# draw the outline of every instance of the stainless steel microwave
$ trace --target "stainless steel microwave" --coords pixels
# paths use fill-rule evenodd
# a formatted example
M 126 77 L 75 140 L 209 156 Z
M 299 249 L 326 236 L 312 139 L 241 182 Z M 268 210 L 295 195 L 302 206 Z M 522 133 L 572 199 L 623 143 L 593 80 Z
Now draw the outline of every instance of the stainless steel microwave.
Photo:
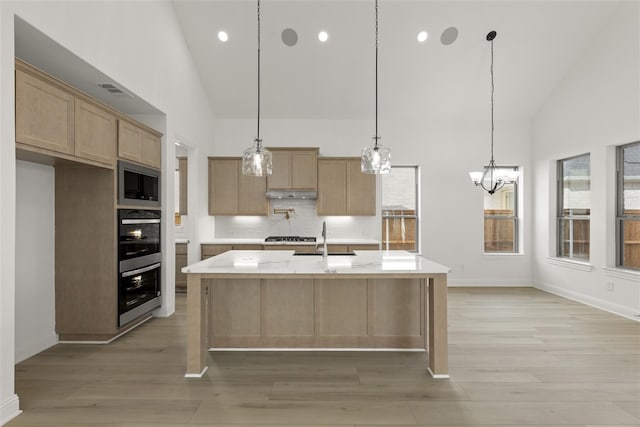
M 118 163 L 118 199 L 120 205 L 143 206 L 149 206 L 160 207 L 160 189 L 161 173 L 160 171 L 120 160 Z

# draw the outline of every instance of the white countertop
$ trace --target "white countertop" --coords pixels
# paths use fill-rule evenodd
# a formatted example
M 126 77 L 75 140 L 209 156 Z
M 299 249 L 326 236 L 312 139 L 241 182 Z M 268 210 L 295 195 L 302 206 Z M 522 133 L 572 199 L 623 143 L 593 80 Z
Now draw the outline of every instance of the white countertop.
M 316 255 L 294 255 L 294 251 L 243 251 L 233 250 L 188 266 L 182 269 L 182 273 L 233 275 L 249 276 L 290 275 L 395 275 L 399 274 L 409 276 L 431 274 L 447 274 L 451 269 L 416 254 L 403 251 L 355 251 L 356 256 L 337 255 L 324 257 Z
M 313 245 L 317 243 L 321 243 L 323 239 L 316 237 L 316 243 L 310 242 L 265 242 L 264 239 L 246 238 L 217 238 L 207 241 L 200 242 L 203 244 L 219 244 L 223 245 L 244 244 L 281 245 L 290 245 L 294 246 Z M 327 238 L 327 244 L 330 245 L 336 244 L 345 245 L 378 245 L 380 244 L 379 240 L 358 238 Z

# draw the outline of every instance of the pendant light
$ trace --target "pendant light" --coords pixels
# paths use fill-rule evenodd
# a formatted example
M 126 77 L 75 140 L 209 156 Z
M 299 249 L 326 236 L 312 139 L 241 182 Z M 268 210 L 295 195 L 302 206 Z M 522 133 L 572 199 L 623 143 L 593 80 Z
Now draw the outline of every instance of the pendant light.
M 361 170 L 363 173 L 376 174 L 385 174 L 391 172 L 391 152 L 389 148 L 378 143 L 381 138 L 378 134 L 378 0 L 375 0 L 375 136 L 373 137 L 374 143 L 363 148 L 361 156 Z
M 257 121 L 257 135 L 254 140 L 255 144 L 250 147 L 243 152 L 242 161 L 242 171 L 243 175 L 258 176 L 272 175 L 272 155 L 270 151 L 263 147 L 260 135 L 260 53 L 261 49 L 260 38 L 260 0 L 257 0 L 257 38 L 258 42 L 257 57 Z
M 496 167 L 494 159 L 494 74 L 493 67 L 494 63 L 493 54 L 493 41 L 497 34 L 494 30 L 487 34 L 486 38 L 491 44 L 491 66 L 490 70 L 491 80 L 491 158 L 488 166 L 485 166 L 483 172 L 470 172 L 469 174 L 471 179 L 476 186 L 479 186 L 490 194 L 494 194 L 498 190 L 502 188 L 505 184 L 510 184 L 516 181 L 518 177 L 518 171 L 502 169 Z

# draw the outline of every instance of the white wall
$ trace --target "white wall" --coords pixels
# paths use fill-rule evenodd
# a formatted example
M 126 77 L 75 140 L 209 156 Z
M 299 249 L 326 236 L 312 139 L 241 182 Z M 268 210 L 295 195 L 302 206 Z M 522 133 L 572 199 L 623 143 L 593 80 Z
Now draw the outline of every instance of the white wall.
M 14 136 L 14 14 L 18 16 L 90 64 L 115 80 L 166 114 L 163 130 L 163 169 L 173 164 L 174 150 L 173 142 L 176 138 L 186 140 L 194 149 L 194 154 L 200 153 L 201 147 L 211 143 L 212 127 L 212 112 L 174 14 L 171 2 L 49 2 L 45 1 L 19 2 L 1 1 L 0 6 L 0 115 L 0 256 L 0 343 L 0 422 L 4 422 L 17 414 L 18 400 L 14 393 L 15 329 L 15 236 L 16 231 L 15 210 L 16 170 Z M 163 226 L 165 251 L 164 262 L 163 307 L 157 314 L 168 315 L 174 311 L 174 252 L 173 239 L 173 221 L 165 221 Z M 163 200 L 172 202 L 173 173 L 163 177 Z M 206 175 L 206 157 L 200 157 L 199 161 L 190 163 L 194 174 Z M 201 218 L 206 218 L 206 197 L 205 202 L 190 204 L 190 210 Z M 173 203 L 168 202 L 163 206 L 165 219 L 173 213 Z M 198 235 L 200 223 L 196 223 L 193 228 L 194 236 Z M 203 222 L 204 228 L 210 224 Z
M 54 251 L 54 222 L 55 218 L 54 189 L 55 176 L 54 167 L 19 161 L 16 166 L 16 271 L 15 312 L 16 338 L 15 345 L 16 363 L 29 357 L 57 343 L 57 336 L 55 332 L 55 278 L 54 259 L 51 255 Z
M 593 39 L 590 48 L 574 66 L 535 117 L 533 123 L 533 150 L 535 186 L 534 204 L 535 254 L 533 261 L 535 283 L 538 287 L 629 316 L 640 313 L 640 275 L 602 269 L 615 266 L 615 146 L 640 140 L 640 53 L 639 2 L 627 2 Z M 555 254 L 555 166 L 557 159 L 591 152 L 591 271 L 584 271 L 553 263 Z M 613 291 L 607 290 L 607 281 L 614 284 Z
M 472 184 L 468 176 L 469 171 L 478 170 L 489 161 L 490 129 L 488 121 L 476 122 L 461 119 L 457 121 L 380 121 L 382 143 L 392 148 L 392 164 L 419 165 L 421 169 L 421 227 L 422 254 L 452 268 L 449 283 L 471 285 L 531 285 L 531 202 L 531 181 L 527 175 L 530 170 L 530 128 L 528 122 L 496 122 L 496 160 L 499 164 L 521 166 L 524 199 L 520 210 L 524 225 L 521 255 L 483 255 L 483 192 Z M 359 156 L 363 146 L 370 143 L 373 130 L 373 120 L 261 120 L 261 135 L 266 146 L 305 146 L 320 147 L 320 156 Z M 237 156 L 253 142 L 256 120 L 220 119 L 215 121 L 214 145 L 208 150 L 208 155 Z M 225 219 L 216 223 L 216 235 L 231 235 L 244 232 L 240 229 L 247 226 L 242 220 Z M 373 225 L 370 219 L 355 218 L 353 220 L 365 225 L 354 227 L 356 233 L 368 227 L 368 237 L 380 239 L 379 216 Z M 311 231 L 319 220 L 315 218 L 302 225 L 311 224 Z

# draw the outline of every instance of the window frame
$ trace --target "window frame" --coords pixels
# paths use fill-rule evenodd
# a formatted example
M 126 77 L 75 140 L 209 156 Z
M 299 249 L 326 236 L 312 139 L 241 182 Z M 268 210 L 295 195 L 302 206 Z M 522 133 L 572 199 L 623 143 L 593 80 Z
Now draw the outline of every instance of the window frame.
M 383 185 L 381 185 L 381 202 L 380 206 L 381 218 L 381 225 L 380 229 L 382 234 L 382 223 L 386 220 L 398 218 L 411 219 L 415 219 L 415 249 L 407 252 L 420 253 L 420 167 L 417 165 L 392 165 L 390 169 L 413 169 L 414 171 L 415 210 L 415 215 L 407 215 L 397 214 L 385 215 Z M 387 241 L 385 246 L 385 236 L 381 234 L 381 248 L 386 251 L 390 242 Z M 384 174 L 381 178 L 384 179 Z
M 562 255 L 562 248 L 563 243 L 562 236 L 562 228 L 561 221 L 568 220 L 570 224 L 570 228 L 573 229 L 573 225 L 575 221 L 589 221 L 589 229 L 591 225 L 590 215 L 573 215 L 575 214 L 564 215 L 563 211 L 564 203 L 564 162 L 570 160 L 586 156 L 589 160 L 589 192 L 591 188 L 591 177 L 590 152 L 581 154 L 557 160 L 557 173 L 556 228 L 556 257 L 581 262 L 590 262 L 591 258 L 591 233 L 589 233 L 589 255 L 587 259 L 577 257 L 573 256 L 574 240 L 572 236 L 570 240 L 570 255 Z M 589 213 L 591 210 L 591 200 L 589 200 Z
M 490 255 L 513 254 L 520 254 L 520 224 L 519 215 L 520 211 L 519 206 L 520 196 L 519 191 L 519 183 L 521 176 L 519 175 L 517 179 L 512 183 L 514 187 L 513 195 L 514 203 L 513 216 L 489 215 L 484 214 L 485 209 L 484 202 L 485 193 L 483 196 L 483 254 Z M 513 223 L 513 250 L 509 251 L 486 251 L 487 236 L 484 232 L 484 225 L 487 218 L 508 219 L 512 219 Z M 504 166 L 496 165 L 496 169 L 510 169 L 521 173 L 521 168 L 518 166 Z
M 632 266 L 623 265 L 624 261 L 624 231 L 623 222 L 631 220 L 636 221 L 640 220 L 640 215 L 624 215 L 624 150 L 629 147 L 637 145 L 640 148 L 640 141 L 634 142 L 622 145 L 616 147 L 616 222 L 616 267 L 636 271 L 640 271 L 640 269 Z

